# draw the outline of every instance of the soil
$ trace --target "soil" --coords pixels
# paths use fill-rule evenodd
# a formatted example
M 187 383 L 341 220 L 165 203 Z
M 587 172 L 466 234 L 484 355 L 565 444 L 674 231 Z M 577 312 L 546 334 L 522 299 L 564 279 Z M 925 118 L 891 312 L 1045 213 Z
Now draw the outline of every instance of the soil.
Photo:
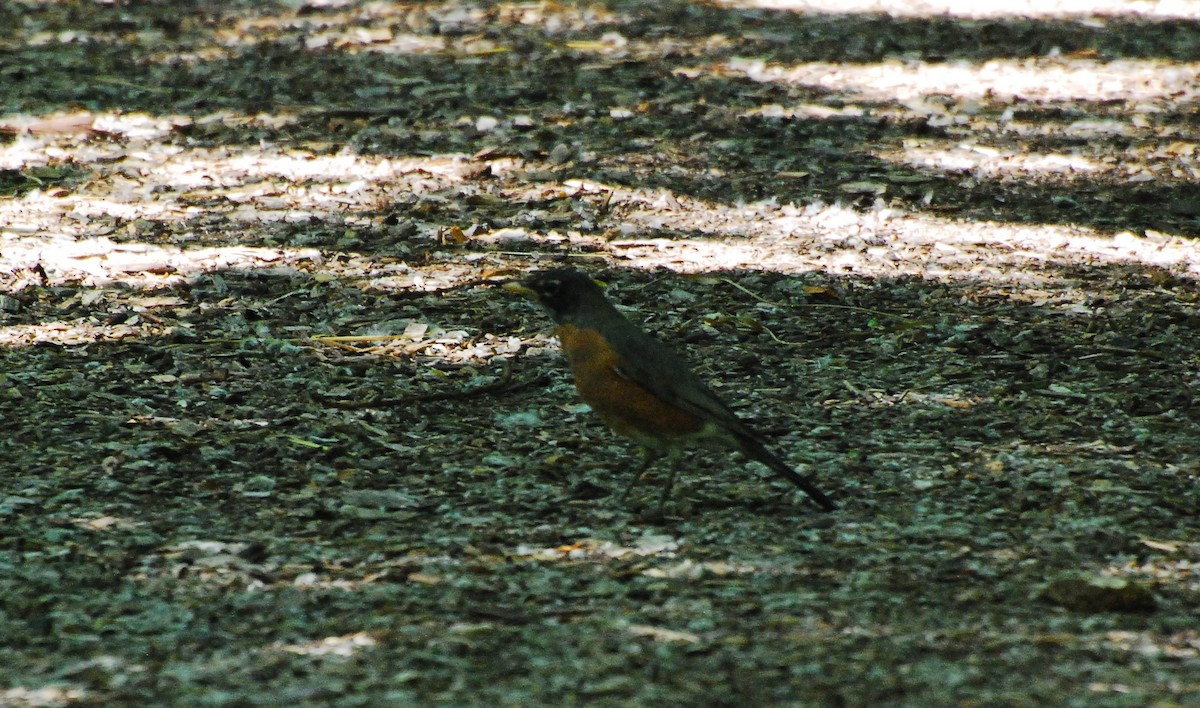
M 1020 16 L 934 3 L 926 16 L 904 3 L 827 3 L 655 2 L 0 2 L 0 233 L 0 705 L 987 705 L 1200 705 L 1200 460 L 1197 450 L 1200 243 L 1200 12 L 1168 3 L 1099 3 L 1085 15 L 1048 1 Z M 587 270 L 631 316 L 680 351 L 782 456 L 815 479 L 840 507 L 826 514 L 764 468 L 718 450 L 688 455 L 669 504 L 655 514 L 662 464 L 624 502 L 618 498 L 641 459 L 580 404 L 544 313 L 496 286 L 535 269 L 567 264 Z

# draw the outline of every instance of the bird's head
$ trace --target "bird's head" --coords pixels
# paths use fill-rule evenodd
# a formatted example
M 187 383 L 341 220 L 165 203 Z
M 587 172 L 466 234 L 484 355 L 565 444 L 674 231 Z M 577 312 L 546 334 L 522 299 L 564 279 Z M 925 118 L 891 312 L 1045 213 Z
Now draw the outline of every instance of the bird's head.
M 594 280 L 581 271 L 569 268 L 560 268 L 536 272 L 519 281 L 511 281 L 503 285 L 504 289 L 523 296 L 543 306 L 549 311 L 556 322 L 562 323 L 572 321 L 586 303 L 599 301 L 607 305 L 601 288 Z

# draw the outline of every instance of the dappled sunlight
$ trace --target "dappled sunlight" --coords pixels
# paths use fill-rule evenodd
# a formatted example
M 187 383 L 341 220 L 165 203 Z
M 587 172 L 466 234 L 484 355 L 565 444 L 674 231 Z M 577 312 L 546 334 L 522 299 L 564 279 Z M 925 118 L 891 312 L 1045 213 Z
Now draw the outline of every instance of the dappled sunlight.
M 67 111 L 50 114 L 8 114 L 0 122 L 0 128 L 18 135 L 11 143 L 0 145 L 0 169 L 19 169 L 65 159 L 80 164 L 119 162 L 151 172 L 162 164 L 163 159 L 186 151 L 182 146 L 163 144 L 174 133 L 182 129 L 218 123 L 224 128 L 245 128 L 278 129 L 297 122 L 301 116 L 284 110 L 250 115 L 227 111 L 204 115 L 152 114 L 141 112 L 103 112 Z M 68 137 L 78 133 L 120 140 L 79 140 Z
M 600 539 L 585 539 L 553 547 L 543 547 L 527 545 L 518 546 L 513 552 L 515 556 L 547 561 L 569 561 L 615 559 L 622 559 L 657 556 L 667 558 L 675 558 L 681 546 L 681 540 L 675 536 L 653 534 L 648 532 L 631 545 L 627 546 Z
M 713 4 L 723 8 L 779 10 L 799 13 L 860 14 L 882 14 L 892 17 L 915 18 L 930 18 L 946 16 L 968 19 L 983 18 L 1036 18 L 1069 17 L 1092 18 L 1092 22 L 1103 22 L 1103 18 L 1128 16 L 1162 19 L 1200 19 L 1200 7 L 1189 0 L 975 0 L 968 2 L 949 0 L 821 0 L 708 0 Z
M 1031 122 L 1011 119 L 1012 108 L 992 118 L 980 116 L 981 106 L 959 105 L 951 112 L 933 102 L 920 101 L 907 106 L 874 106 L 869 109 L 853 105 L 831 108 L 808 104 L 789 105 L 769 104 L 741 113 L 741 117 L 758 119 L 823 120 L 851 118 L 869 120 L 925 120 L 930 127 L 950 130 L 958 138 L 910 137 L 899 144 L 881 143 L 870 148 L 878 158 L 900 165 L 942 173 L 971 172 L 982 177 L 1017 177 L 1038 179 L 1051 176 L 1060 184 L 1071 184 L 1078 175 L 1103 175 L 1140 183 L 1157 179 L 1200 180 L 1200 148 L 1185 136 L 1150 125 L 1156 110 L 1146 106 L 1142 112 L 1132 112 L 1127 120 L 1103 119 L 1081 119 L 1067 123 L 1048 119 Z M 1040 152 L 1036 147 L 1048 141 L 1072 143 L 1071 152 Z M 1128 138 L 1135 142 L 1120 150 L 1104 138 Z
M 932 169 L 945 172 L 966 171 L 986 176 L 1009 175 L 1038 176 L 1050 174 L 1069 179 L 1072 175 L 1114 170 L 1116 165 L 1105 165 L 1079 155 L 1052 153 L 1038 155 L 968 143 L 960 143 L 953 146 L 944 148 L 922 145 L 914 145 L 903 150 L 903 163 L 913 167 Z
M 1200 635 L 1194 630 L 1184 630 L 1172 635 L 1164 635 L 1149 631 L 1112 630 L 1106 633 L 1104 638 L 1107 647 L 1139 657 L 1164 657 L 1176 660 L 1193 661 L 1200 656 Z M 1099 692 L 1128 693 L 1128 687 L 1097 682 L 1091 685 L 1092 690 Z
M 377 642 L 373 637 L 363 631 L 351 634 L 336 636 L 331 636 L 300 643 L 295 643 L 276 646 L 281 650 L 292 653 L 309 656 L 328 656 L 349 657 L 376 646 Z
M 1200 93 L 1200 63 L 1153 60 L 1123 59 L 1106 62 L 1062 56 L 1024 59 L 993 59 L 980 63 L 961 61 L 938 63 L 915 60 L 888 59 L 882 62 L 856 63 L 809 62 L 787 66 L 769 63 L 760 59 L 740 58 L 705 66 L 678 70 L 685 75 L 743 76 L 754 81 L 808 86 L 840 92 L 855 100 L 907 102 L 933 95 L 986 100 L 1059 101 L 1159 100 L 1177 102 L 1195 99 Z
M 515 27 L 534 28 L 550 36 L 578 32 L 619 21 L 621 17 L 597 3 L 575 7 L 566 4 L 505 2 L 487 6 L 455 2 L 406 3 L 402 2 L 374 2 L 350 7 L 337 4 L 306 3 L 300 13 L 291 8 L 239 17 L 245 10 L 238 8 L 231 10 L 232 18 L 212 31 L 209 43 L 161 52 L 151 58 L 166 63 L 194 63 L 223 60 L 244 48 L 270 43 L 285 44 L 296 43 L 310 51 L 334 50 L 349 53 L 365 52 L 400 55 L 426 55 L 449 54 L 460 56 L 485 55 L 508 51 L 505 44 L 486 37 L 484 33 L 498 24 Z M 132 38 L 149 47 L 163 42 L 161 28 L 148 28 L 137 35 L 99 30 L 52 31 L 35 29 L 15 33 L 13 38 L 33 47 L 59 43 L 128 43 Z M 410 81 L 411 77 L 391 76 L 397 82 Z
M 85 702 L 91 702 L 97 699 L 96 693 L 77 686 L 64 685 L 61 681 L 39 687 L 19 686 L 0 688 L 0 704 L 12 706 L 63 706 Z M 96 660 L 98 668 L 107 664 L 118 665 L 120 661 L 112 657 L 101 657 Z
M 450 49 L 470 53 L 490 53 L 503 49 L 476 33 L 500 25 L 535 27 L 549 34 L 574 32 L 618 21 L 620 17 L 600 4 L 576 6 L 557 3 L 501 2 L 485 6 L 454 2 L 433 3 L 374 2 L 344 10 L 332 5 L 299 16 L 292 13 L 249 17 L 217 33 L 216 38 L 226 46 L 254 43 L 264 36 L 276 41 L 288 37 L 302 37 L 306 48 L 363 49 L 384 53 L 435 53 Z
M 41 344 L 53 344 L 67 346 L 75 346 L 103 342 L 118 341 L 133 338 L 143 339 L 166 334 L 173 328 L 157 323 L 138 319 L 133 323 L 107 324 L 82 318 L 72 321 L 56 321 L 33 324 L 0 326 L 0 347 L 25 347 Z
M 1166 182 L 1181 180 L 1190 182 L 1200 179 L 1200 151 L 1195 143 L 1182 141 L 1170 142 L 1150 141 L 1121 150 L 1106 149 L 1103 145 L 1080 148 L 1068 153 L 1053 152 L 1043 153 L 1013 147 L 1001 148 L 970 141 L 909 140 L 901 149 L 881 148 L 874 153 L 882 159 L 912 167 L 948 173 L 965 172 L 988 178 L 1003 176 L 1037 179 L 1052 177 L 1059 184 L 1070 184 L 1082 175 L 1103 175 L 1132 184 L 1144 183 L 1159 180 Z
M 587 231 L 538 229 L 550 214 L 533 205 L 522 210 L 511 226 L 494 227 L 465 223 L 455 245 L 483 253 L 528 244 L 543 246 L 604 245 L 630 265 L 653 268 L 664 264 L 686 273 L 768 267 L 784 272 L 823 271 L 872 277 L 901 275 L 1046 285 L 1055 282 L 1054 266 L 1089 263 L 1139 263 L 1200 276 L 1200 244 L 1165 234 L 1101 234 L 1083 227 L 957 220 L 894 209 L 881 200 L 868 211 L 837 204 L 784 205 L 771 200 L 740 204 L 715 202 L 659 189 L 640 189 L 589 180 L 567 180 L 561 184 L 532 182 L 510 185 L 489 195 L 517 206 L 556 200 L 582 206 L 590 200 L 604 200 L 610 211 Z M 170 198 L 198 188 L 206 174 L 221 174 L 223 187 L 201 190 L 224 197 L 204 213 L 222 213 L 228 220 L 226 238 L 233 243 L 246 237 L 230 228 L 254 229 L 280 220 L 331 219 L 357 229 L 383 228 L 384 214 L 368 214 L 401 193 L 435 201 L 475 194 L 478 188 L 461 184 L 463 171 L 478 168 L 463 156 L 385 159 L 345 154 L 322 156 L 226 149 L 218 156 L 197 150 L 179 152 L 137 192 L 153 189 L 158 195 L 154 201 L 118 200 L 77 191 L 56 197 L 38 191 L 0 205 L 0 227 L 4 244 L 0 265 L 10 270 L 41 266 L 54 283 L 78 283 L 92 287 L 118 283 L 137 288 L 165 287 L 198 273 L 230 269 L 296 268 L 383 289 L 428 288 L 428 279 L 443 280 L 402 264 L 387 265 L 374 257 L 350 253 L 340 255 L 336 268 L 326 268 L 327 254 L 314 248 L 231 246 L 194 248 L 138 242 L 137 237 L 123 243 L 92 234 L 108 227 L 105 217 L 166 223 L 195 218 L 201 209 Z M 1006 168 L 988 168 L 988 160 L 1014 170 L 1060 174 L 1097 166 L 1070 156 L 989 155 L 984 148 L 961 147 L 945 153 L 913 146 L 904 158 L 913 166 L 1004 173 Z M 418 236 L 434 244 L 445 225 L 431 222 L 418 228 Z M 464 263 L 453 276 L 467 277 L 470 267 Z M 277 175 L 279 182 L 261 181 L 263 173 Z M 580 212 L 577 223 L 594 218 Z M 174 238 L 185 245 L 187 232 Z
M 839 205 L 813 204 L 803 207 L 765 202 L 724 206 L 676 196 L 677 208 L 631 210 L 624 219 L 630 236 L 613 240 L 611 245 L 626 261 L 649 268 L 663 263 L 665 253 L 670 267 L 679 271 L 698 272 L 741 268 L 760 269 L 769 263 L 771 269 L 787 272 L 814 270 L 871 277 L 910 275 L 949 280 L 971 279 L 991 284 L 1053 285 L 1061 278 L 1053 268 L 1070 264 L 1137 263 L 1178 270 L 1200 278 L 1200 245 L 1191 240 L 1162 234 L 1137 235 L 1130 232 L 1109 236 L 1082 227 L 1055 225 L 1023 225 L 942 218 L 890 209 L 883 205 L 865 212 Z M 704 234 L 712 238 L 673 239 L 654 236 L 661 229 Z
M 139 527 L 139 522 L 135 519 L 105 515 L 71 519 L 71 522 L 80 528 L 90 531 L 99 532 L 112 532 L 133 529 Z
M 0 149 L 0 167 L 24 169 L 69 155 L 73 165 L 96 168 L 86 190 L 68 190 L 57 187 L 33 190 L 19 197 L 0 202 L 0 232 L 6 235 L 53 234 L 81 238 L 98 231 L 109 235 L 115 227 L 135 237 L 141 226 L 177 223 L 220 214 L 235 225 L 337 219 L 353 225 L 356 212 L 374 211 L 394 200 L 446 188 L 462 182 L 471 174 L 494 163 L 497 173 L 509 168 L 511 160 L 503 157 L 489 163 L 473 163 L 466 155 L 434 155 L 390 158 L 360 155 L 348 150 L 332 154 L 317 154 L 308 150 L 271 146 L 226 146 L 215 148 L 157 146 L 152 153 L 141 150 L 138 145 L 124 146 L 95 141 L 80 145 L 58 143 L 53 136 L 30 135 Z M 114 130 L 126 130 L 129 125 L 170 126 L 174 118 L 126 120 L 101 116 L 96 121 Z M 187 232 L 173 234 L 172 239 L 186 243 L 192 237 Z M 118 153 L 122 158 L 114 175 L 108 165 Z
M 86 190 L 38 189 L 0 204 L 0 267 L 13 271 L 41 266 L 52 283 L 161 289 L 206 271 L 284 269 L 381 290 L 437 288 L 469 279 L 472 266 L 465 261 L 438 274 L 344 248 L 262 247 L 235 244 L 271 238 L 273 225 L 321 223 L 351 231 L 386 231 L 392 204 L 403 203 L 414 241 L 436 246 L 447 229 L 459 229 L 447 244 L 501 264 L 512 261 L 514 248 L 607 249 L 628 265 L 651 268 L 663 265 L 688 273 L 767 267 L 791 274 L 813 270 L 867 277 L 916 276 L 1043 288 L 1057 288 L 1056 265 L 1134 263 L 1200 276 L 1200 245 L 1171 235 L 1123 233 L 1111 237 L 1080 226 L 959 220 L 895 208 L 888 203 L 889 180 L 875 184 L 876 205 L 865 210 L 836 203 L 789 204 L 771 200 L 731 204 L 676 192 L 566 176 L 559 182 L 535 178 L 544 164 L 502 154 L 375 156 L 345 150 L 330 154 L 270 145 L 209 148 L 168 146 L 158 155 L 142 154 L 137 138 L 162 139 L 177 117 L 98 115 L 96 124 L 131 137 L 131 148 L 115 172 L 107 155 L 124 148 L 103 142 L 62 143 L 47 135 L 26 135 L 0 151 L 0 163 L 19 167 L 72 151 L 78 164 L 96 168 Z M 929 138 L 874 149 L 878 158 L 919 169 L 949 173 L 967 171 L 981 177 L 1041 176 L 1067 183 L 1083 174 L 1106 173 L 1141 182 L 1152 159 L 1176 177 L 1195 173 L 1195 150 L 1183 143 L 1153 145 L 1120 161 L 1069 153 L 1019 151 Z M 456 223 L 454 204 L 464 199 L 494 206 L 505 218 L 498 225 L 469 216 Z M 147 243 L 142 234 L 159 234 L 167 226 L 169 245 Z M 19 339 L 62 337 L 30 330 L 9 335 Z M 230 245 L 189 248 L 187 243 L 201 239 Z M 942 196 L 930 185 L 926 201 L 936 206 Z M 504 177 L 484 184 L 474 178 L 483 172 Z M 244 120 L 291 120 L 285 116 Z M 337 252 L 337 267 L 325 262 Z
M 292 267 L 305 262 L 320 263 L 324 258 L 316 248 L 286 249 L 241 246 L 188 248 L 140 243 L 115 243 L 106 237 L 76 239 L 56 234 L 43 237 L 3 235 L 0 268 L 9 271 L 39 267 L 45 272 L 52 284 L 72 283 L 94 287 L 116 284 L 151 289 L 180 283 L 184 278 L 199 273 L 231 269 L 258 270 L 268 268 Z
M 153 153 L 145 152 L 151 141 L 161 141 L 180 128 L 218 121 L 228 127 L 251 126 L 276 129 L 300 120 L 299 115 L 284 113 L 247 116 L 229 113 L 190 117 L 105 113 L 92 116 L 94 129 L 135 141 L 148 141 L 143 143 L 119 144 L 96 142 L 62 144 L 62 138 L 52 135 L 24 135 L 12 143 L 0 148 L 0 168 L 17 169 L 69 156 L 79 164 L 104 163 L 119 155 L 126 170 L 143 171 L 139 176 L 155 186 L 179 189 L 240 184 L 252 178 L 257 182 L 262 175 L 285 177 L 290 180 L 321 180 L 325 181 L 375 179 L 416 172 L 461 178 L 465 175 L 464 155 L 425 155 L 397 158 L 360 155 L 348 150 L 325 155 L 308 149 L 265 144 L 213 148 L 155 144 Z M 8 118 L 5 123 L 16 127 L 45 118 L 40 116 Z

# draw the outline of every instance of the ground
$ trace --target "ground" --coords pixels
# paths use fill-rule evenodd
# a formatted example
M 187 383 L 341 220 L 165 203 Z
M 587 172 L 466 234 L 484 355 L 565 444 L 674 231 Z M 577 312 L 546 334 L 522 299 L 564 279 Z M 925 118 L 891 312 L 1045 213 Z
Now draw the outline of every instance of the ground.
M 1200 233 L 1200 10 L 1184 2 L 641 2 L 5 2 L 0 10 L 0 330 L 0 705 L 363 705 L 1200 705 L 1197 376 Z M 625 502 L 616 498 L 640 458 L 579 403 L 542 311 L 495 286 L 531 270 L 564 263 L 587 269 L 622 307 L 682 353 L 769 442 L 840 504 L 831 514 L 733 453 L 693 454 L 664 513 L 653 513 L 660 467 Z

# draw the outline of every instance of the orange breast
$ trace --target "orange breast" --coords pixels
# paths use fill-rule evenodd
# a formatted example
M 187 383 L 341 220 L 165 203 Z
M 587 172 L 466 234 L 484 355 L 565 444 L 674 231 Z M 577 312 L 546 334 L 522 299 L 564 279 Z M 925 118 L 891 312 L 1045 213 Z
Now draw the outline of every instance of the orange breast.
M 573 373 L 580 395 L 615 432 L 632 438 L 648 448 L 665 448 L 703 432 L 705 426 L 703 420 L 652 395 L 645 386 L 620 374 L 620 359 L 596 331 L 563 324 L 556 332 Z

